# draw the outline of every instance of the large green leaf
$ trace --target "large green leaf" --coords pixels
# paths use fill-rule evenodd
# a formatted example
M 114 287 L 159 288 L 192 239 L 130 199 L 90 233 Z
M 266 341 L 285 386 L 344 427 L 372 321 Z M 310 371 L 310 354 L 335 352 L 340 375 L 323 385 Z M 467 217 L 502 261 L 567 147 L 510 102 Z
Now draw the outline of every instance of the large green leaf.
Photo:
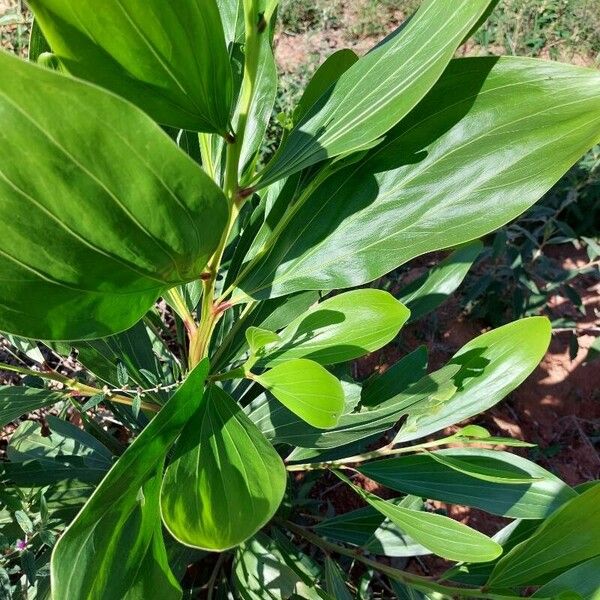
M 0 52 L 0 80 L 8 82 L 0 94 L 0 330 L 40 339 L 82 339 L 106 336 L 128 328 L 142 316 L 162 292 L 172 286 L 197 278 L 217 244 L 227 217 L 226 201 L 221 191 L 190 158 L 180 151 L 150 118 L 124 100 L 91 85 L 54 73 Z M 44 232 L 44 244 L 40 246 L 40 232 Z
M 532 537 L 517 545 L 499 561 L 492 573 L 488 582 L 489 587 L 502 588 L 515 587 L 535 584 L 543 581 L 544 577 L 577 564 L 578 563 L 600 555 L 600 484 L 597 484 L 571 500 L 552 514 L 535 533 Z
M 462 0 L 455 2 L 444 0 L 424 0 L 420 9 L 408 24 L 386 39 L 343 73 L 336 83 L 311 108 L 290 134 L 285 144 L 269 166 L 261 179 L 261 186 L 327 158 L 357 150 L 376 140 L 402 119 L 423 97 L 439 78 L 459 45 L 490 4 L 490 0 Z
M 0 427 L 3 427 L 26 413 L 46 407 L 65 399 L 65 395 L 59 392 L 46 389 L 31 388 L 23 386 L 0 386 Z
M 226 133 L 229 121 L 232 98 L 232 77 L 219 10 L 215 0 L 194 0 L 185 2 L 165 3 L 160 0 L 116 0 L 99 6 L 92 0 L 79 0 L 75 3 L 65 0 L 33 0 L 29 3 L 45 36 L 66 70 L 76 76 L 91 81 L 128 99 L 146 111 L 158 122 L 185 129 Z
M 314 361 L 303 359 L 293 359 L 281 363 L 260 375 L 254 375 L 253 379 L 275 396 L 283 405 L 313 427 L 326 429 L 336 425 L 344 409 L 344 392 L 339 380 L 322 366 Z
M 410 321 L 414 321 L 423 317 L 435 309 L 447 299 L 460 285 L 474 262 L 481 252 L 483 244 L 477 240 L 459 248 L 433 268 L 404 288 L 397 295 L 398 299 L 409 308 L 411 312 Z
M 540 588 L 533 596 L 535 598 L 554 598 L 565 592 L 574 592 L 578 594 L 582 600 L 600 600 L 600 556 L 597 556 L 571 568 L 550 581 Z
M 239 278 L 236 298 L 278 296 L 305 289 L 336 289 L 366 284 L 418 255 L 476 239 L 515 218 L 542 196 L 587 149 L 600 139 L 600 75 L 597 71 L 545 61 L 510 57 L 506 58 L 474 58 L 454 60 L 431 92 L 387 137 L 384 143 L 367 154 L 367 158 L 332 175 L 304 200 L 293 206 L 255 267 Z
M 461 348 L 450 361 L 450 365 L 460 365 L 461 369 L 454 380 L 455 391 L 447 395 L 428 398 L 412 405 L 408 413 L 408 418 L 395 438 L 395 442 L 406 442 L 425 436 L 475 415 L 483 412 L 501 400 L 524 381 L 541 361 L 549 345 L 551 334 L 551 324 L 545 317 L 532 317 L 510 323 L 479 336 Z
M 307 358 L 324 365 L 345 362 L 381 348 L 395 338 L 403 324 L 407 321 L 410 314 L 409 310 L 389 293 L 379 289 L 362 289 L 347 292 L 333 297 L 314 306 L 296 319 L 280 332 L 281 341 L 269 346 L 261 363 L 269 366 L 273 366 L 294 358 Z
M 188 423 L 176 445 L 173 459 L 166 472 L 161 493 L 161 512 L 164 523 L 173 536 L 186 545 L 208 550 L 218 551 L 234 547 L 253 535 L 271 519 L 282 500 L 286 484 L 286 472 L 282 461 L 274 449 L 231 397 L 219 387 L 211 386 L 206 393 L 205 401 Z
M 343 475 L 336 473 L 340 478 L 350 485 L 359 496 L 389 519 L 398 527 L 409 535 L 416 541 L 436 554 L 450 560 L 473 562 L 485 562 L 497 558 L 502 552 L 501 546 L 483 534 L 445 516 L 433 513 L 424 512 L 403 507 L 384 500 L 370 493 L 355 485 Z
M 435 460 L 431 455 L 420 454 L 390 458 L 362 465 L 358 470 L 366 476 L 391 489 L 446 502 L 476 507 L 494 514 L 520 519 L 541 519 L 546 517 L 567 501 L 576 496 L 575 492 L 555 476 L 541 467 L 521 457 L 504 452 L 473 448 L 440 450 L 434 454 L 443 458 L 459 459 L 466 472 L 460 472 Z M 473 469 L 476 475 L 483 469 L 503 475 L 537 478 L 529 484 L 502 483 L 485 481 L 476 476 L 467 474 L 467 468 Z
M 159 498 L 160 472 L 169 448 L 202 402 L 204 383 L 208 373 L 208 361 L 203 361 L 192 372 L 170 400 L 119 459 L 72 523 L 61 537 L 53 552 L 51 566 L 53 593 L 56 598 L 67 598 L 74 600 L 89 600 L 125 597 L 133 580 L 139 589 L 154 588 L 154 595 L 161 598 L 179 598 L 180 594 L 166 565 L 162 540 L 157 537 L 160 531 Z

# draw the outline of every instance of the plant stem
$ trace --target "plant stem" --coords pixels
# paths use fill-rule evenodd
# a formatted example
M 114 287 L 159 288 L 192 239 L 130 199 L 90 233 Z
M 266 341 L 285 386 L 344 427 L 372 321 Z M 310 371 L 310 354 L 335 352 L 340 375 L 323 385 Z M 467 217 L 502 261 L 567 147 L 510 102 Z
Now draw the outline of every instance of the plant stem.
M 417 445 L 405 447 L 394 447 L 392 443 L 377 450 L 337 460 L 318 463 L 309 463 L 293 465 L 289 465 L 286 467 L 288 471 L 305 471 L 329 469 L 349 464 L 363 462 L 383 457 L 406 453 L 418 452 L 422 449 L 441 446 L 453 442 L 458 441 L 457 436 L 453 435 L 441 439 Z
M 39 377 L 60 383 L 66 387 L 82 395 L 91 396 L 105 394 L 110 401 L 122 404 L 133 405 L 133 399 L 119 394 L 113 394 L 108 390 L 98 388 L 83 384 L 75 379 L 67 377 L 55 372 L 37 371 L 8 364 L 0 363 L 0 369 L 15 372 L 26 375 L 30 375 L 35 377 Z M 141 408 L 148 411 L 159 412 L 159 407 L 153 404 L 141 402 Z
M 481 588 L 473 589 L 456 588 L 439 584 L 427 578 L 394 568 L 374 560 L 367 558 L 359 551 L 350 549 L 327 541 L 303 527 L 289 521 L 279 521 L 279 524 L 329 553 L 335 553 L 349 557 L 383 573 L 391 579 L 424 591 L 436 592 L 453 599 L 470 598 L 497 600 L 518 600 L 517 596 L 503 596 L 484 592 Z
M 192 338 L 196 332 L 197 326 L 194 318 L 188 308 L 185 300 L 178 288 L 174 287 L 167 291 L 165 301 L 166 299 L 182 320 L 186 328 L 189 337 Z
M 190 340 L 189 365 L 192 369 L 208 354 L 211 337 L 218 322 L 227 306 L 225 303 L 215 302 L 215 286 L 224 252 L 241 207 L 245 199 L 239 193 L 239 182 L 240 158 L 249 114 L 252 106 L 258 69 L 260 46 L 258 0 L 244 0 L 245 46 L 244 74 L 239 104 L 238 117 L 235 135 L 227 139 L 226 166 L 223 190 L 229 204 L 229 218 L 218 247 L 208 264 L 203 281 L 203 291 L 200 326 Z

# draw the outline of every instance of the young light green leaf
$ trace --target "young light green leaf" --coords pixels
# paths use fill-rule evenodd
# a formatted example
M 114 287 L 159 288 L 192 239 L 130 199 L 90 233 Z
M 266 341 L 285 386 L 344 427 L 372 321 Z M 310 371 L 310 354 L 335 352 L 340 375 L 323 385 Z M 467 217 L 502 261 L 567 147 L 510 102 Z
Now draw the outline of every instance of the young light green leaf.
M 415 540 L 436 554 L 449 560 L 473 562 L 485 562 L 497 558 L 502 552 L 501 546 L 483 534 L 447 517 L 437 514 L 423 512 L 397 506 L 374 495 L 353 484 L 349 479 L 337 471 L 337 476 L 351 486 L 357 494 Z
M 425 0 L 416 14 L 408 24 L 386 39 L 342 74 L 333 88 L 325 93 L 311 108 L 291 133 L 284 146 L 267 168 L 259 183 L 264 185 L 328 158 L 362 148 L 383 135 L 413 109 L 439 78 L 463 39 L 478 21 L 491 0 L 461 0 L 455 3 L 444 0 Z
M 0 427 L 3 427 L 26 413 L 50 406 L 59 402 L 65 400 L 65 394 L 47 389 L 30 388 L 23 386 L 0 386 Z
M 251 326 L 246 329 L 245 334 L 251 353 L 256 354 L 266 346 L 273 343 L 281 341 L 280 337 L 277 333 L 257 327 Z
M 313 427 L 304 422 L 284 406 L 267 398 L 249 407 L 248 414 L 266 436 L 274 441 L 307 448 L 332 449 L 375 436 L 391 429 L 403 415 L 407 413 L 411 406 L 437 394 L 449 386 L 453 386 L 453 378 L 460 370 L 459 365 L 448 365 L 438 371 L 425 376 L 388 400 L 370 409 L 342 415 L 336 427 L 325 431 Z M 303 460 L 302 453 L 297 450 L 287 460 Z
M 436 266 L 404 288 L 397 295 L 398 300 L 407 306 L 411 312 L 410 321 L 415 321 L 427 315 L 445 301 L 460 285 L 483 248 L 483 244 L 478 240 L 458 248 Z
M 374 289 L 362 289 L 342 293 L 317 304 L 296 319 L 280 332 L 281 342 L 271 348 L 261 364 L 273 366 L 295 358 L 306 358 L 325 365 L 348 361 L 381 348 L 395 338 L 402 326 L 408 319 L 410 311 L 386 291 Z
M 306 198 L 293 207 L 260 259 L 237 283 L 236 297 L 273 297 L 307 289 L 339 289 L 358 286 L 378 278 L 416 256 L 476 239 L 513 219 L 537 201 L 584 152 L 600 140 L 599 72 L 548 61 L 508 57 L 458 59 L 453 61 L 427 97 L 387 137 L 385 142 L 367 154 L 365 159 L 335 173 Z
M 45 36 L 64 68 L 73 75 L 102 86 L 133 102 L 162 124 L 189 130 L 227 133 L 232 98 L 232 75 L 219 11 L 215 0 L 195 0 L 176 5 L 155 0 L 118 0 L 102 6 L 102 11 L 93 0 L 80 0 L 75 4 L 67 0 L 31 0 L 30 5 Z
M 94 492 L 82 510 L 60 538 L 52 553 L 51 570 L 53 594 L 58 598 L 85 600 L 92 598 L 124 598 L 133 582 L 142 589 L 153 588 L 153 594 L 162 598 L 175 600 L 181 597 L 181 593 L 168 568 L 164 554 L 164 546 L 160 535 L 159 500 L 160 472 L 169 448 L 202 402 L 204 382 L 208 374 L 208 361 L 203 361 L 189 374 L 187 379 L 164 407 L 128 448 Z
M 491 513 L 514 518 L 529 519 L 540 519 L 548 516 L 561 505 L 576 496 L 575 492 L 554 475 L 527 459 L 504 452 L 473 448 L 454 448 L 437 451 L 434 456 L 446 462 L 436 461 L 431 454 L 417 454 L 409 456 L 400 456 L 364 464 L 358 470 L 366 476 L 392 489 L 436 500 L 476 507 Z M 482 480 L 480 475 L 483 470 L 525 479 L 529 477 L 532 481 L 523 485 Z M 461 472 L 448 464 L 448 460 L 460 461 Z
M 197 278 L 218 243 L 227 217 L 226 203 L 222 192 L 148 117 L 127 102 L 96 87 L 41 68 L 0 53 L 0 79 L 12 82 L 0 93 L 0 276 L 4 282 L 0 294 L 0 330 L 38 339 L 57 340 L 102 337 L 131 327 L 167 288 Z M 40 252 L 39 231 L 44 231 L 44 249 Z
M 550 321 L 542 317 L 531 317 L 508 324 L 479 336 L 464 346 L 452 359 L 450 364 L 460 365 L 461 369 L 454 381 L 457 390 L 450 396 L 425 399 L 411 408 L 408 418 L 395 439 L 396 443 L 409 441 L 423 437 L 484 411 L 497 403 L 524 381 L 540 362 L 548 347 L 551 335 Z
M 600 555 L 600 484 L 596 484 L 571 500 L 548 517 L 534 535 L 516 546 L 499 561 L 493 571 L 488 582 L 489 587 L 511 588 L 536 584 L 545 576 Z
M 318 363 L 307 359 L 297 358 L 279 364 L 260 375 L 253 375 L 253 379 L 275 396 L 283 405 L 313 427 L 324 429 L 334 427 L 337 423 L 344 410 L 344 392 L 339 380 Z
M 238 545 L 253 535 L 271 519 L 282 500 L 286 484 L 286 472 L 282 461 L 272 446 L 256 428 L 233 399 L 219 387 L 213 385 L 207 389 L 205 401 L 188 423 L 176 445 L 173 459 L 166 470 L 161 493 L 161 511 L 164 524 L 175 538 L 186 545 L 212 551 L 221 551 Z

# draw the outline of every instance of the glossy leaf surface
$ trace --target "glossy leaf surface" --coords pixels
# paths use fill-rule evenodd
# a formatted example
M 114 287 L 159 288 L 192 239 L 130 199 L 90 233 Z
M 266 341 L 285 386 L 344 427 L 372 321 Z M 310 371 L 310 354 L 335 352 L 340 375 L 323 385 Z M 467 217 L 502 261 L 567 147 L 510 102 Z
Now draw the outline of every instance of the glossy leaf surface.
M 538 365 L 545 353 L 550 342 L 551 330 L 550 322 L 542 317 L 532 317 L 510 323 L 477 337 L 463 347 L 450 361 L 450 365 L 460 365 L 461 369 L 454 380 L 455 391 L 447 396 L 430 398 L 414 404 L 408 412 L 408 418 L 395 439 L 396 443 L 410 441 L 440 430 L 486 410 L 501 400 L 524 381 Z
M 324 365 L 345 362 L 381 348 L 395 338 L 402 326 L 408 319 L 410 311 L 386 291 L 374 289 L 363 289 L 346 292 L 328 299 L 314 306 L 291 323 L 279 333 L 281 341 L 268 349 L 262 364 L 273 366 L 294 358 L 306 358 Z
M 195 368 L 170 400 L 119 459 L 90 498 L 82 510 L 61 537 L 53 552 L 51 566 L 53 592 L 56 597 L 82 600 L 125 597 L 133 580 L 138 587 L 154 586 L 155 595 L 165 598 L 180 598 L 180 592 L 165 564 L 162 541 L 155 538 L 159 529 L 159 493 L 160 478 L 156 475 L 161 470 L 168 450 L 202 401 L 204 384 L 208 371 L 208 364 L 205 360 Z
M 519 544 L 500 560 L 491 574 L 488 585 L 503 588 L 530 585 L 543 581 L 543 577 L 581 562 L 600 555 L 600 484 L 596 484 L 555 511 L 541 526 L 532 537 Z
M 75 3 L 65 0 L 31 0 L 30 5 L 45 36 L 66 70 L 77 77 L 88 80 L 112 91 L 138 105 L 160 123 L 184 129 L 225 133 L 227 129 L 232 99 L 232 78 L 220 14 L 215 0 L 193 0 L 189 2 L 164 3 L 159 0 L 117 0 L 103 4 L 101 11 L 94 0 L 79 0 Z
M 262 184 L 284 177 L 327 158 L 359 149 L 380 137 L 403 118 L 423 97 L 441 75 L 456 49 L 490 4 L 490 0 L 462 0 L 458 2 L 443 0 L 425 0 L 416 14 L 407 25 L 388 37 L 343 73 L 333 88 L 329 90 L 311 108 L 291 133 L 282 149 L 275 157 L 261 180 Z
M 474 562 L 485 562 L 498 557 L 502 551 L 502 547 L 486 536 L 473 529 L 442 515 L 418 511 L 395 505 L 376 496 L 351 483 L 349 479 L 336 473 L 341 478 L 349 484 L 359 496 L 389 519 L 403 531 L 412 537 L 416 541 L 436 554 L 450 560 Z
M 0 53 L 0 79 L 12 82 L 0 92 L 0 275 L 0 330 L 40 339 L 81 339 L 102 337 L 126 329 L 139 320 L 165 288 L 196 278 L 217 244 L 226 219 L 226 204 L 222 192 L 148 117 L 127 102 L 97 88 Z M 44 245 L 38 244 L 43 231 Z
M 227 393 L 217 386 L 211 386 L 206 393 L 205 401 L 188 423 L 176 445 L 173 459 L 166 470 L 161 495 L 161 512 L 164 523 L 174 537 L 186 545 L 213 551 L 218 551 L 236 546 L 253 535 L 271 519 L 282 500 L 286 484 L 286 474 L 283 462 L 271 445 Z
M 300 358 L 282 362 L 260 375 L 254 375 L 254 379 L 274 396 L 288 409 L 312 426 L 318 428 L 326 429 L 336 425 L 344 409 L 344 391 L 338 379 L 317 363 L 310 360 Z
M 541 519 L 548 516 L 565 502 L 575 497 L 576 493 L 558 478 L 538 465 L 521 457 L 504 452 L 473 448 L 455 448 L 435 452 L 436 457 L 460 460 L 465 469 L 463 473 L 436 461 L 430 454 L 419 454 L 390 458 L 365 464 L 359 467 L 360 472 L 391 489 L 446 502 L 477 507 L 491 513 L 514 518 L 529 519 Z M 487 481 L 466 473 L 469 467 L 478 475 L 483 470 L 521 477 L 538 478 L 528 484 L 503 483 Z
M 545 61 L 511 57 L 455 59 L 429 94 L 366 158 L 335 173 L 294 209 L 274 241 L 253 270 L 239 280 L 237 296 L 268 297 L 309 289 L 337 289 L 356 286 L 376 279 L 416 256 L 476 239 L 510 221 L 536 202 L 586 150 L 600 139 L 600 75 L 597 71 Z
M 535 598 L 554 598 L 565 592 L 573 592 L 578 594 L 584 600 L 598 600 L 600 597 L 600 555 L 575 566 L 561 574 L 544 585 L 532 595 Z

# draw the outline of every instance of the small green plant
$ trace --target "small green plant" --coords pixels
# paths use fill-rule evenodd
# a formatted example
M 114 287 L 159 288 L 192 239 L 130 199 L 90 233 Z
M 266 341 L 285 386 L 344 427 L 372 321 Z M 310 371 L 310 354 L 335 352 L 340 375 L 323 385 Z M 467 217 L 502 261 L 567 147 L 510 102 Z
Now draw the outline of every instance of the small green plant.
M 373 585 L 389 597 L 509 599 L 534 590 L 535 598 L 592 597 L 599 582 L 600 486 L 593 483 L 574 489 L 532 461 L 497 447 L 530 446 L 469 424 L 450 435 L 439 433 L 492 407 L 525 380 L 544 355 L 552 332 L 547 318 L 533 316 L 493 329 L 467 343 L 442 369 L 428 369 L 426 348 L 417 348 L 383 374 L 358 383 L 342 366 L 393 341 L 405 323 L 424 317 L 457 287 L 483 248 L 478 240 L 530 208 L 600 137 L 600 73 L 562 64 L 513 57 L 453 59 L 457 47 L 477 29 L 495 5 L 489 0 L 426 0 L 410 21 L 360 59 L 350 50 L 337 51 L 317 69 L 288 118 L 279 148 L 263 167 L 260 158 L 278 87 L 271 41 L 278 2 L 120 0 L 99 6 L 90 0 L 30 0 L 35 18 L 29 63 L 0 53 L 0 325 L 19 360 L 25 356 L 39 366 L 0 365 L 30 379 L 0 389 L 1 425 L 35 410 L 54 407 L 41 429 L 33 420 L 21 423 L 11 437 L 2 471 L 2 532 L 9 544 L 1 559 L 0 583 L 5 597 L 17 597 L 28 578 L 33 595 L 61 600 L 181 598 L 185 565 L 197 561 L 202 581 L 184 585 L 207 598 L 349 598 L 345 569 L 357 561 L 378 578 L 362 577 L 359 589 Z M 324 473 L 361 499 L 363 509 L 323 519 L 307 494 L 315 475 Z M 439 266 L 394 296 L 370 284 L 415 257 L 448 247 L 454 249 Z M 492 537 L 427 508 L 426 499 L 471 506 L 512 520 Z M 435 579 L 392 567 L 378 556 L 410 557 L 433 553 L 455 564 Z M 399 494 L 388 501 L 362 488 L 357 473 Z M 132 435 L 125 439 L 104 426 L 107 416 Z M 84 427 L 69 421 L 75 413 Z

